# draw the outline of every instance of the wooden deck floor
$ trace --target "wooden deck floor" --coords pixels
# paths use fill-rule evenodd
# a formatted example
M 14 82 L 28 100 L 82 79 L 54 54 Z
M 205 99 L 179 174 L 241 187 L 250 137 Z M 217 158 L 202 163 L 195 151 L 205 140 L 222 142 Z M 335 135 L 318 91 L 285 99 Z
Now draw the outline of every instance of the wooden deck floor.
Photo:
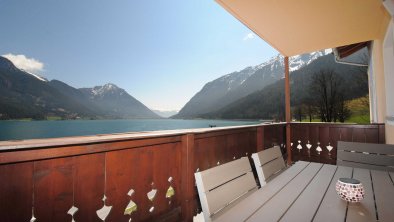
M 228 213 L 219 218 L 218 221 L 329 221 L 394 221 L 394 186 L 393 182 L 394 176 L 394 172 L 389 172 L 347 167 L 299 161 L 260 189 L 253 195 L 245 199 L 236 206 Z M 365 198 L 359 203 L 348 203 L 340 199 L 336 193 L 335 188 L 336 181 L 342 177 L 354 178 L 360 180 L 364 187 L 365 191 Z

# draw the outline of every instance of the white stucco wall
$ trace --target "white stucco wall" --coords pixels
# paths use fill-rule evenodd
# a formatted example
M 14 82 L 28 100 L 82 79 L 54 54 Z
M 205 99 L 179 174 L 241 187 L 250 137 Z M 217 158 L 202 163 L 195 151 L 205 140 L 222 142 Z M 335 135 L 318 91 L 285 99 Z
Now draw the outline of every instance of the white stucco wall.
M 394 145 L 394 20 L 392 19 L 388 27 L 383 44 L 383 48 L 384 70 L 385 85 L 386 107 L 386 117 L 385 121 L 386 125 L 386 142 Z

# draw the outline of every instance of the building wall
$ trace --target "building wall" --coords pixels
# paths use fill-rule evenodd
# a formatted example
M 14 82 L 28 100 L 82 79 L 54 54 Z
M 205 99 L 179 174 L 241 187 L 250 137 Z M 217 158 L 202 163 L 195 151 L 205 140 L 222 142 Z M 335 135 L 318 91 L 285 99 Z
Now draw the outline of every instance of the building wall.
M 384 70 L 385 81 L 386 99 L 386 139 L 386 143 L 394 144 L 394 89 L 393 85 L 394 81 L 394 21 L 392 18 L 387 29 L 383 45 Z
M 372 53 L 370 75 L 370 80 L 372 84 L 370 85 L 371 107 L 371 122 L 376 123 L 385 123 L 386 143 L 390 144 L 394 144 L 394 122 L 389 119 L 394 116 L 394 87 L 391 86 L 394 82 L 394 63 L 393 28 L 394 23 L 392 17 L 390 17 L 384 22 L 381 34 L 378 39 L 374 40 L 372 49 Z
M 385 74 L 385 78 L 386 100 L 386 116 L 390 117 L 394 117 L 394 89 L 392 86 L 394 82 L 394 38 L 393 34 L 394 28 L 394 22 L 392 21 L 391 21 L 386 34 L 383 46 L 384 69 Z
M 378 39 L 373 41 L 372 52 L 371 65 L 372 67 L 370 75 L 370 81 L 372 81 L 372 89 L 370 89 L 371 97 L 374 97 L 373 102 L 371 105 L 371 113 L 373 113 L 371 121 L 373 123 L 384 123 L 386 115 L 386 100 L 385 79 L 384 74 L 383 51 L 383 39 Z
M 385 128 L 386 138 L 386 143 L 389 144 L 394 144 L 394 125 L 392 125 L 386 124 Z

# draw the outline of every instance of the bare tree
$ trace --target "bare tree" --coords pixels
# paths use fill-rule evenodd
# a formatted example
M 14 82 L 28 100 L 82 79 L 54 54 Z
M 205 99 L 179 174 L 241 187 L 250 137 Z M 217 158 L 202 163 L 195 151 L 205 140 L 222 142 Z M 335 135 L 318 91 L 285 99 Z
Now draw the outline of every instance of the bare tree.
M 322 122 L 332 122 L 338 120 L 338 114 L 337 110 L 339 101 L 340 103 L 341 88 L 341 84 L 342 80 L 339 75 L 330 69 L 323 69 L 316 73 L 312 77 L 312 83 L 311 92 L 318 110 L 319 115 Z
M 337 119 L 338 120 L 341 122 L 343 122 L 351 116 L 351 112 L 349 108 L 347 106 L 345 102 L 345 101 L 344 97 L 342 93 L 340 93 L 338 102 L 335 109 L 336 110 L 335 115 L 334 121 L 335 123 Z
M 357 72 L 355 76 L 356 77 L 355 80 L 358 84 L 364 88 L 365 92 L 368 92 L 369 79 L 368 74 L 368 67 L 364 66 L 360 66 L 362 67 L 357 67 L 356 70 Z M 361 63 L 365 64 L 369 64 L 369 56 L 367 52 L 365 52 L 360 55 L 360 59 Z M 364 96 L 361 100 L 362 104 L 366 107 L 369 107 L 369 98 L 365 97 Z
M 356 67 L 357 74 L 355 80 L 357 83 L 362 85 L 367 88 L 368 86 L 368 67 L 366 66 L 360 66 Z M 360 60 L 362 64 L 368 64 L 369 62 L 369 56 L 367 52 L 365 52 L 359 55 L 359 60 Z
M 305 96 L 302 100 L 302 105 L 305 116 L 308 117 L 310 123 L 311 122 L 312 122 L 313 117 L 318 113 L 316 109 L 314 98 L 312 95 L 314 93 L 307 92 Z
M 301 105 L 299 105 L 295 107 L 293 112 L 296 119 L 300 122 L 302 122 L 302 120 L 304 116 L 303 110 L 303 106 Z

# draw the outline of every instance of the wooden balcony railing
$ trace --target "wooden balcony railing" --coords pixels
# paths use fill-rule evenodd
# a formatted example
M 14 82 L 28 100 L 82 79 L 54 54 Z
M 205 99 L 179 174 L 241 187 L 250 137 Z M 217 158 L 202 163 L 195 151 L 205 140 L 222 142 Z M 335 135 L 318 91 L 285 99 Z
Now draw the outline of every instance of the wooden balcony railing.
M 337 150 L 337 141 L 359 142 L 368 143 L 385 143 L 385 131 L 384 124 L 372 124 L 364 125 L 352 124 L 318 123 L 291 123 L 292 161 L 302 160 L 323 163 L 336 164 Z
M 40 140 L 0 142 L 0 221 L 29 221 L 34 217 L 37 222 L 50 221 L 84 221 L 137 221 L 190 221 L 199 210 L 198 197 L 194 180 L 194 172 L 212 167 L 275 145 L 279 145 L 285 153 L 286 130 L 284 124 L 272 124 L 237 127 L 125 134 L 101 135 L 96 136 Z M 384 142 L 384 125 L 298 124 L 292 124 L 293 158 L 335 163 L 336 153 L 336 140 L 375 142 Z M 308 154 L 307 149 L 297 150 L 298 140 L 303 148 L 308 140 L 313 146 Z M 330 156 L 324 146 L 329 143 L 334 147 Z M 322 150 L 318 156 L 315 151 L 317 142 L 321 144 Z

